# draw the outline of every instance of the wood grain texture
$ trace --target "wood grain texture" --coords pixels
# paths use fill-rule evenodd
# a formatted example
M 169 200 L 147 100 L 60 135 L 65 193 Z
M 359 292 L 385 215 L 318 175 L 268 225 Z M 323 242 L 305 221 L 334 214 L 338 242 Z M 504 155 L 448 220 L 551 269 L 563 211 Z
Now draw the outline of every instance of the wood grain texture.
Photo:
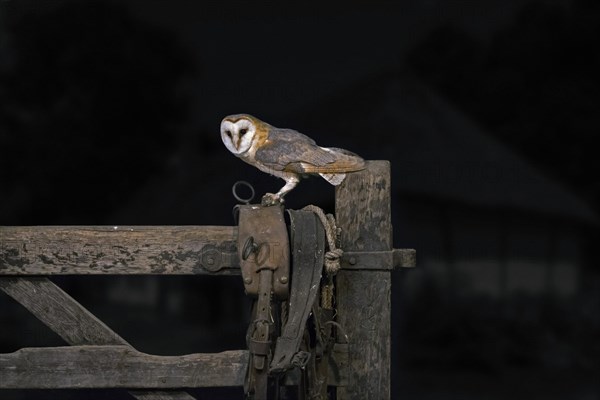
M 20 303 L 70 345 L 128 345 L 127 341 L 117 334 L 65 292 L 48 279 L 41 277 L 5 277 L 0 279 L 0 289 Z M 139 400 L 193 400 L 194 398 L 187 393 L 182 391 L 164 392 L 159 397 L 152 391 L 137 391 L 129 393 Z
M 348 174 L 343 183 L 336 187 L 336 219 L 342 228 L 342 249 L 349 251 L 387 251 L 392 249 L 391 205 L 390 194 L 390 166 L 388 161 L 368 161 L 365 170 Z
M 6 293 L 22 305 L 70 345 L 129 345 L 126 341 L 81 305 L 68 294 L 48 279 L 41 277 L 25 277 L 21 278 L 11 277 L 0 278 L 0 289 Z
M 229 226 L 126 226 L 122 227 L 104 226 L 38 226 L 34 227 L 0 227 L 0 275 L 100 274 L 239 274 L 239 266 L 237 254 L 237 227 Z
M 337 398 L 344 400 L 350 399 L 363 400 L 367 399 L 382 400 L 390 398 L 390 342 L 391 326 L 390 321 L 391 277 L 390 271 L 361 269 L 359 262 L 354 266 L 355 270 L 340 270 L 337 276 L 336 291 L 338 321 L 344 328 L 349 338 L 348 367 L 348 386 L 338 388 Z M 336 188 L 336 215 L 337 225 L 342 228 L 341 247 L 344 251 L 392 251 L 392 239 L 390 185 L 390 169 L 388 161 L 368 161 L 365 170 L 349 174 L 341 185 Z
M 239 386 L 243 383 L 248 359 L 248 352 L 244 350 L 229 351 L 211 354 L 192 354 L 181 356 L 158 356 L 141 353 L 128 346 L 73 346 L 67 347 L 25 348 L 9 354 L 0 354 L 0 388 L 7 389 L 31 388 L 36 389 L 120 388 L 133 389 L 137 388 L 152 389 Z
M 186 392 L 182 391 L 175 391 L 153 390 L 129 390 L 128 392 L 133 396 L 139 400 L 195 400 L 195 398 Z

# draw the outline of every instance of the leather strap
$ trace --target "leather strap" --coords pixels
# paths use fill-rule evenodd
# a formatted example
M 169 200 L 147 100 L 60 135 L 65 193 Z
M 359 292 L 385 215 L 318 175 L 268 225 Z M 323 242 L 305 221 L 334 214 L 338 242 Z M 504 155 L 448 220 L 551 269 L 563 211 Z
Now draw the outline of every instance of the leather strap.
M 289 313 L 287 322 L 283 329 L 282 335 L 277 339 L 275 350 L 270 367 L 270 373 L 278 374 L 295 367 L 299 360 L 307 361 L 305 352 L 299 352 L 308 319 L 319 292 L 324 260 L 325 237 L 323 227 L 312 211 L 288 210 L 290 217 L 290 234 L 292 246 L 292 276 Z

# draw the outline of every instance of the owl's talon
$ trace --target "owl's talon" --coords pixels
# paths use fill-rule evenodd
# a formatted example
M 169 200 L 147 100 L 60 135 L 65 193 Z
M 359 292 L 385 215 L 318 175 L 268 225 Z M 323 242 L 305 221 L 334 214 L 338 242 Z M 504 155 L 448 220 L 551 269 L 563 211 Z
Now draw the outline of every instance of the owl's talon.
M 270 193 L 266 193 L 262 198 L 261 201 L 261 205 L 264 206 L 271 206 L 280 204 L 284 203 L 284 199 L 277 194 Z

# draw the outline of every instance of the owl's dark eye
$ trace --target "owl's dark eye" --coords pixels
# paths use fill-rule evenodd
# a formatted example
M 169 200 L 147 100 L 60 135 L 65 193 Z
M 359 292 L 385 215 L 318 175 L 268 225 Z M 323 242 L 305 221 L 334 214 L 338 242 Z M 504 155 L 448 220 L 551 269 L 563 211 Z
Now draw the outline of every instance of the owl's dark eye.
M 248 129 L 244 129 L 246 128 L 242 129 L 241 128 L 240 133 L 241 135 L 245 135 L 247 133 Z
M 230 136 L 228 137 L 232 138 L 232 135 L 230 130 L 226 130 L 225 132 L 227 136 Z

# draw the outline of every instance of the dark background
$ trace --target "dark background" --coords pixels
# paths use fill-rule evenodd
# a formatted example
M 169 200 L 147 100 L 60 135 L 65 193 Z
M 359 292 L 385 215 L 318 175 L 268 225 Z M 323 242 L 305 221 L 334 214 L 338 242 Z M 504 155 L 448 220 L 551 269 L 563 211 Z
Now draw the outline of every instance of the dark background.
M 600 399 L 600 289 L 597 251 L 600 195 L 600 160 L 594 140 L 600 130 L 600 3 L 593 1 L 408 1 L 307 6 L 246 2 L 126 1 L 122 2 L 0 1 L 0 225 L 95 225 L 158 224 L 233 225 L 231 186 L 238 178 L 252 182 L 259 193 L 277 190 L 281 183 L 234 158 L 220 142 L 219 123 L 225 114 L 248 112 L 276 126 L 294 128 L 312 137 L 321 145 L 347 148 L 369 159 L 388 159 L 392 162 L 395 247 L 417 247 L 420 262 L 417 270 L 394 272 L 393 399 Z M 154 354 L 181 354 L 243 347 L 249 307 L 238 278 L 168 278 L 67 277 L 52 279 L 139 349 Z M 568 237 L 575 247 L 564 260 L 578 275 L 575 292 L 564 296 L 547 289 L 535 294 L 503 289 L 501 297 L 474 295 L 458 282 L 440 288 L 431 260 L 441 259 L 448 270 L 460 262 L 460 247 L 473 258 L 503 264 L 510 255 L 504 248 L 511 237 L 532 235 L 518 242 L 526 254 L 548 230 Z M 62 345 L 58 338 L 6 296 L 0 296 L 0 351 L 9 352 L 25 346 Z M 435 242 L 424 233 L 427 229 L 460 232 L 468 223 L 497 233 L 507 230 L 506 220 L 520 221 L 494 253 L 476 237 Z M 313 203 L 332 211 L 334 190 L 322 180 L 304 181 L 288 198 L 289 208 Z M 1 398 L 119 398 L 120 392 L 6 392 Z M 562 251 L 550 241 L 539 256 L 552 265 Z M 239 390 L 196 395 L 241 397 Z

